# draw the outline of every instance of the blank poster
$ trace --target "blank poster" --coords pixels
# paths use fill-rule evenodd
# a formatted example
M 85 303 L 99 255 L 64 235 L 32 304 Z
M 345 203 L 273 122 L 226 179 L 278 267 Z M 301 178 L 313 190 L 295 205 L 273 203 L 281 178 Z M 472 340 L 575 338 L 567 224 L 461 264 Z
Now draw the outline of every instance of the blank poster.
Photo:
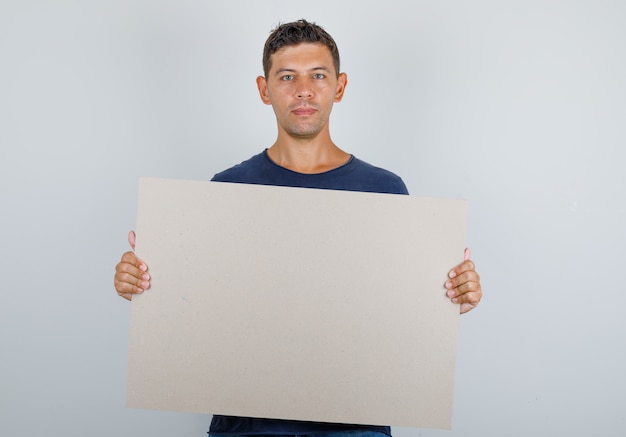
M 137 255 L 148 264 L 153 286 L 132 300 L 127 397 L 127 407 L 254 417 L 450 429 L 451 424 L 459 310 L 446 296 L 444 286 L 449 270 L 463 260 L 467 206 L 466 201 L 410 196 L 184 180 L 140 179 L 137 232 Z

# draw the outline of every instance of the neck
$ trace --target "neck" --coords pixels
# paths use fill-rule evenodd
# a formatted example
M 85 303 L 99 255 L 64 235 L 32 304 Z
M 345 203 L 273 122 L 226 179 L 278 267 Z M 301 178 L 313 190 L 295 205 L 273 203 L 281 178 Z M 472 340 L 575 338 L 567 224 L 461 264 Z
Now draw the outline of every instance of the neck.
M 319 135 L 314 138 L 297 138 L 281 136 L 279 135 L 278 139 L 267 151 L 268 155 L 273 162 L 287 169 L 301 173 L 312 174 L 325 172 L 333 169 L 339 167 L 349 161 L 350 155 L 342 150 L 332 142 L 330 135 Z

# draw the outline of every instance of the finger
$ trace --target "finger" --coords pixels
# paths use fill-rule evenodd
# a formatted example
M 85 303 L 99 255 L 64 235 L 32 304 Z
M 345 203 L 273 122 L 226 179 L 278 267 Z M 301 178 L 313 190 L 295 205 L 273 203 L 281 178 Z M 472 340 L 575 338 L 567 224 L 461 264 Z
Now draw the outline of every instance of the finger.
M 452 299 L 452 302 L 458 304 L 462 304 L 460 305 L 467 304 L 464 306 L 471 305 L 472 307 L 476 307 L 480 301 L 482 296 L 482 290 L 477 290 L 475 291 L 467 292 L 459 296 Z
M 117 274 L 114 280 L 114 285 L 116 290 L 119 295 L 129 300 L 130 297 L 134 294 L 139 294 L 144 293 L 145 289 L 149 288 L 149 283 L 122 273 L 123 274 Z
M 150 283 L 150 275 L 146 272 L 142 270 L 138 269 L 134 266 L 130 264 L 126 263 L 119 263 L 116 267 L 115 279 L 120 282 L 124 282 L 129 283 L 138 287 L 145 289 L 149 287 Z
M 136 268 L 145 272 L 148 270 L 147 265 L 140 259 L 136 256 L 134 252 L 130 251 L 125 253 L 124 253 L 121 260 L 121 263 L 125 263 L 130 264 L 136 267 Z
M 463 274 L 467 272 L 475 272 L 475 264 L 470 259 L 466 259 L 460 264 L 456 266 L 449 272 L 448 276 L 450 279 L 454 279 Z
M 125 282 L 129 282 L 134 284 L 140 281 L 150 281 L 150 276 L 148 272 L 144 269 L 145 265 L 138 266 L 128 262 L 122 261 L 116 265 L 116 274 L 115 276 L 119 279 L 129 279 Z
M 464 282 L 455 288 L 448 289 L 447 294 L 450 298 L 452 302 L 461 306 L 460 310 L 461 314 L 465 313 L 476 307 L 482 298 L 482 289 L 478 280 L 478 275 L 471 274 L 472 280 Z M 445 285 L 450 286 L 450 283 Z
M 123 297 L 128 300 L 131 300 L 133 294 L 141 294 L 144 290 L 127 283 L 122 282 L 115 279 L 114 284 L 115 288 L 118 295 Z
M 475 270 L 475 266 L 471 260 L 471 251 L 468 247 L 464 251 L 464 261 L 449 271 L 448 276 L 450 278 L 454 278 L 460 274 L 466 271 L 471 270 Z
M 128 235 L 128 241 L 132 249 L 135 250 L 136 235 L 134 231 L 132 230 L 131 230 Z
M 480 283 L 476 281 L 470 281 L 462 284 L 455 288 L 448 289 L 447 295 L 452 298 L 458 298 L 463 296 L 469 293 L 481 293 Z
M 453 297 L 458 296 L 464 293 L 471 291 L 475 291 L 480 289 L 480 276 L 474 270 L 470 270 L 462 273 L 459 275 L 449 280 L 445 283 L 445 287 L 448 291 L 447 292 L 448 296 Z
M 114 278 L 114 286 L 119 295 L 128 299 L 130 294 L 141 293 L 150 287 L 150 276 L 147 271 L 147 267 L 142 261 L 137 258 L 133 252 L 126 252 L 122 257 L 121 261 L 116 266 L 116 272 Z
M 134 292 L 132 293 L 142 292 L 150 287 L 150 277 L 147 273 L 137 269 L 133 266 L 120 263 L 116 269 L 116 273 L 114 277 L 114 283 L 118 293 L 125 292 Z

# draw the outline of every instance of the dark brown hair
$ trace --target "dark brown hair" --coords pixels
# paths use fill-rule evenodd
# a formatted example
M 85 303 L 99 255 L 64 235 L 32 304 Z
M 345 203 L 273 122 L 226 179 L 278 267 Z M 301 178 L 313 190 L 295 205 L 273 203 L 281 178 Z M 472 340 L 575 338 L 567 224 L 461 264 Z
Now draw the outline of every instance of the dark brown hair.
M 320 26 L 303 19 L 298 20 L 298 21 L 280 24 L 272 31 L 265 43 L 263 54 L 263 68 L 266 78 L 271 68 L 271 55 L 284 47 L 293 46 L 303 43 L 316 43 L 325 45 L 330 50 L 337 76 L 340 74 L 340 60 L 337 46 L 333 38 Z

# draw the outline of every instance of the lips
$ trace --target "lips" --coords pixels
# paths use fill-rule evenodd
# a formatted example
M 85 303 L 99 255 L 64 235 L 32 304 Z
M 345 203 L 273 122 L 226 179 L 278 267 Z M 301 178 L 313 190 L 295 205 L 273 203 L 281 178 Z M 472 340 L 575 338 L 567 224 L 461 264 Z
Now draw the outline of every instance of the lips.
M 309 106 L 305 106 L 303 107 L 299 107 L 292 110 L 292 113 L 299 116 L 308 116 L 313 115 L 317 110 L 314 108 Z

